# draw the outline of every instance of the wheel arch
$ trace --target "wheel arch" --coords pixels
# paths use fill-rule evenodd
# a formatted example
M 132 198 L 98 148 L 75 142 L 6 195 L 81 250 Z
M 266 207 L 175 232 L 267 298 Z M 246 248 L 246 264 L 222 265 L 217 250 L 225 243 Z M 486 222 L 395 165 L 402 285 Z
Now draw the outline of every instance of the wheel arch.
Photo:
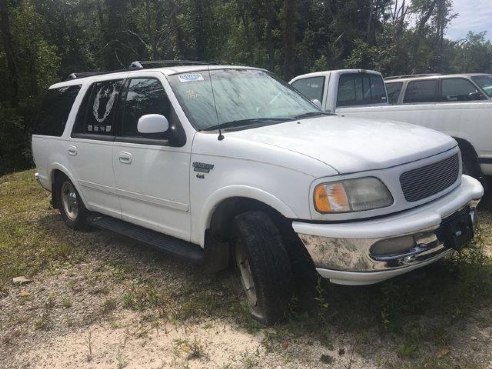
M 207 266 L 210 271 L 215 272 L 224 269 L 229 265 L 230 257 L 230 246 L 229 241 L 232 236 L 232 224 L 234 217 L 242 213 L 250 211 L 261 211 L 270 215 L 277 226 L 282 227 L 289 223 L 284 220 L 295 218 L 294 212 L 283 203 L 278 203 L 267 196 L 260 199 L 257 197 L 247 196 L 243 195 L 233 195 L 221 198 L 208 208 L 207 216 L 202 218 L 203 241 L 202 245 L 205 249 L 206 261 Z M 271 201 L 264 201 L 265 198 Z M 284 206 L 277 206 L 280 204 Z
M 59 176 L 62 175 L 66 176 L 72 183 L 77 191 L 85 207 L 87 207 L 87 204 L 80 189 L 79 190 L 78 184 L 68 170 L 63 166 L 59 164 L 54 164 L 50 169 L 49 173 L 49 177 L 51 182 L 51 201 L 53 208 L 58 209 L 59 207 L 59 200 L 56 193 L 56 182 Z
M 478 179 L 482 179 L 483 175 L 479 164 L 478 155 L 473 145 L 467 140 L 459 137 L 453 136 L 453 137 L 457 142 L 461 152 L 463 162 L 463 158 L 467 158 L 471 160 L 469 163 L 471 166 L 470 171 L 471 169 L 471 175 Z

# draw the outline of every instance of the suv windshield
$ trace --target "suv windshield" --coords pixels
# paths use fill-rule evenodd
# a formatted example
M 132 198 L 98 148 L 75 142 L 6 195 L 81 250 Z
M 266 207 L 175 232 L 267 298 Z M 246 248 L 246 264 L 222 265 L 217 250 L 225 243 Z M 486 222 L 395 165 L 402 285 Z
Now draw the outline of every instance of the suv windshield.
M 169 76 L 169 81 L 176 96 L 191 123 L 198 130 L 212 129 L 219 126 L 224 128 L 242 126 L 242 127 L 263 125 L 286 121 L 323 113 L 308 100 L 302 96 L 287 84 L 280 81 L 264 71 L 248 69 L 223 69 L 180 74 Z
M 471 76 L 471 79 L 490 97 L 492 97 L 492 75 L 481 75 L 477 76 Z

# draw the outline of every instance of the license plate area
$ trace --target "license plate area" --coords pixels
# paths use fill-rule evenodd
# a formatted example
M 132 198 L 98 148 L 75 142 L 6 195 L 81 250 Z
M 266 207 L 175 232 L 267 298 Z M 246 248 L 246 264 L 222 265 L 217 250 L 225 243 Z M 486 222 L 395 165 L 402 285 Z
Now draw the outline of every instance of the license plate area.
M 436 233 L 438 238 L 444 245 L 446 247 L 457 250 L 461 250 L 465 246 L 474 238 L 474 229 L 469 207 L 466 207 L 443 220 L 440 227 Z

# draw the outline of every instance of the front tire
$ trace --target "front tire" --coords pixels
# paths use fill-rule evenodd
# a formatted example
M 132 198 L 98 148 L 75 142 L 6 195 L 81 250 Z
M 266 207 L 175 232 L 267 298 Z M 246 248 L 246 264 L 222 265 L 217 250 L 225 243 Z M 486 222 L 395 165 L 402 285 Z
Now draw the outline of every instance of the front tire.
M 84 230 L 88 228 L 87 220 L 88 212 L 83 203 L 78 192 L 72 182 L 65 175 L 61 175 L 57 178 L 56 187 L 56 197 L 57 195 L 60 214 L 65 223 L 69 228 L 77 230 Z
M 292 272 L 287 252 L 284 246 L 280 232 L 267 214 L 257 211 L 251 211 L 236 216 L 234 220 L 235 236 L 234 245 L 234 252 L 236 263 L 252 316 L 263 324 L 269 325 L 283 321 L 288 317 L 289 305 L 292 296 Z

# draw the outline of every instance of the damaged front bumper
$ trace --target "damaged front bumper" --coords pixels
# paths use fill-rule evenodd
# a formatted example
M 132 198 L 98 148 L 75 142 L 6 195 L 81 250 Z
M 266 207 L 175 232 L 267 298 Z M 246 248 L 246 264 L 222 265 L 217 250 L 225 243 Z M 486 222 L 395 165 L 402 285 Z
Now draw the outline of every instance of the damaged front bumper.
M 351 285 L 363 285 L 376 283 L 427 265 L 434 262 L 448 254 L 454 249 L 459 249 L 472 239 L 477 222 L 476 207 L 483 194 L 483 189 L 479 182 L 469 176 L 464 176 L 461 185 L 449 194 L 428 204 L 398 214 L 370 220 L 327 224 L 318 224 L 293 221 L 293 226 L 312 258 L 319 274 L 333 283 Z

